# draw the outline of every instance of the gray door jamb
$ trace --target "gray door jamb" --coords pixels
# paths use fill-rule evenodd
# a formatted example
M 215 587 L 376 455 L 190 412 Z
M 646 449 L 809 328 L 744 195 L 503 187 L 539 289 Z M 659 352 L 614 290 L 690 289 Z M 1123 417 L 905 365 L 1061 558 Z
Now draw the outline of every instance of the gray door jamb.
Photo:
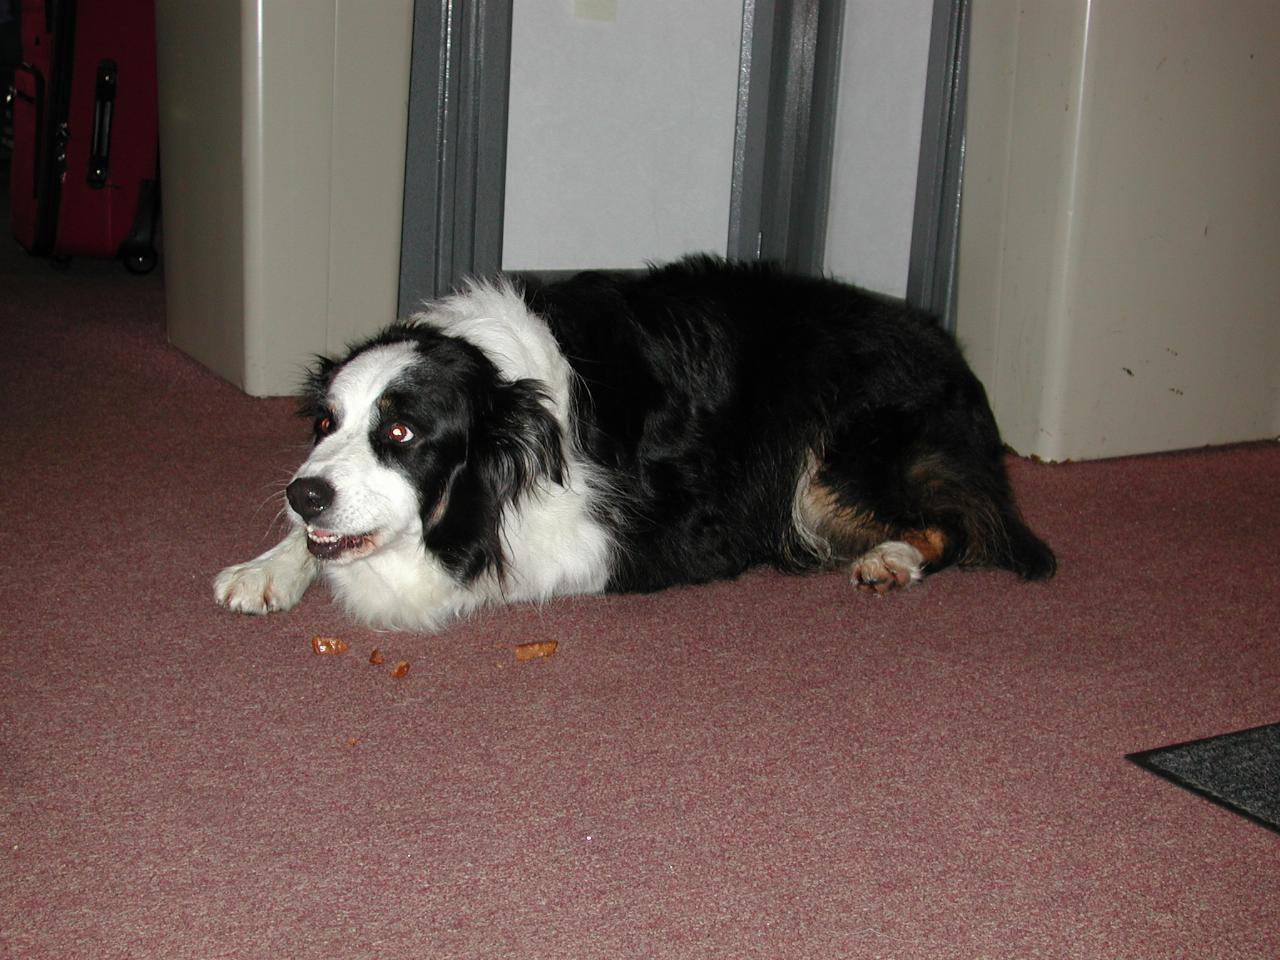
M 744 0 L 727 249 L 730 259 L 769 259 L 801 273 L 820 274 L 823 266 L 844 8 L 844 0 Z
M 512 0 L 417 0 L 414 6 L 398 310 L 403 317 L 426 301 L 449 293 L 467 277 L 494 274 L 501 266 L 512 8 Z
M 940 316 L 946 329 L 955 332 L 955 289 L 958 258 L 961 194 L 964 162 L 965 95 L 968 61 L 970 0 L 934 0 L 934 5 L 907 290 L 907 302 Z

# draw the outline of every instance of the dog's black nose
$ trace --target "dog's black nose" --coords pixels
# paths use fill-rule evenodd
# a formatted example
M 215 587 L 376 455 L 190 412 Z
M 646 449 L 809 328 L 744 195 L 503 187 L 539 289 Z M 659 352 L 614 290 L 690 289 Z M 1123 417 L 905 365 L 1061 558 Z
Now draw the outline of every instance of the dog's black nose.
M 333 504 L 335 493 L 333 487 L 324 479 L 317 477 L 297 478 L 289 484 L 286 491 L 288 502 L 296 513 L 309 522 Z

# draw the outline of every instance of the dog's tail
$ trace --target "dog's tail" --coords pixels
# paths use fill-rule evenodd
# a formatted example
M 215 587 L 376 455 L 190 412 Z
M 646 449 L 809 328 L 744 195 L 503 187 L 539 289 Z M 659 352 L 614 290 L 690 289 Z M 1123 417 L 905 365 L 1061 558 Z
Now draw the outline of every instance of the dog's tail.
M 1001 463 L 997 460 L 979 465 L 936 454 L 918 458 L 907 472 L 908 488 L 914 498 L 912 514 L 924 519 L 926 527 L 936 527 L 944 531 L 945 545 L 937 562 L 938 567 L 957 561 L 961 566 L 991 566 L 1009 570 L 1026 580 L 1048 579 L 1056 572 L 1056 558 L 1051 548 L 1032 531 L 1020 516 Z
M 1051 578 L 1057 570 L 1057 561 L 1053 550 L 1024 523 L 1018 515 L 1006 513 L 1003 518 L 1003 535 L 988 543 L 987 548 L 989 559 L 996 566 L 1012 571 L 1025 580 L 1038 580 Z

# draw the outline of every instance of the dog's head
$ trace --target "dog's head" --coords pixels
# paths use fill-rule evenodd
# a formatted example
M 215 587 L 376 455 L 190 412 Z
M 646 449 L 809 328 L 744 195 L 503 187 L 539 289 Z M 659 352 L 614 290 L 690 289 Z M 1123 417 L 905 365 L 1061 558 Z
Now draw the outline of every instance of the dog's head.
M 303 412 L 314 423 L 315 447 L 286 490 L 293 522 L 305 526 L 309 551 L 327 564 L 353 563 L 407 539 L 436 555 L 458 578 L 468 582 L 487 570 L 502 574 L 501 515 L 542 478 L 560 482 L 564 464 L 561 428 L 547 408 L 542 384 L 532 379 L 505 379 L 481 348 L 425 324 L 398 325 L 353 350 L 343 361 L 321 360 L 307 379 Z

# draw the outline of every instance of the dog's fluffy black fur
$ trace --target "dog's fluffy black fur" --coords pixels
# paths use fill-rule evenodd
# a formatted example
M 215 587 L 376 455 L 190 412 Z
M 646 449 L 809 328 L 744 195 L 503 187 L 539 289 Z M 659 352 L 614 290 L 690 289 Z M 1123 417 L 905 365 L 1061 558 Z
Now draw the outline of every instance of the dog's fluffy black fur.
M 619 561 L 607 586 L 626 592 L 729 577 L 762 563 L 792 572 L 862 555 L 879 543 L 925 529 L 942 532 L 942 550 L 927 562 L 930 571 L 954 562 L 998 566 L 1033 580 L 1054 573 L 1054 554 L 1025 525 L 1015 508 L 1003 463 L 1003 448 L 984 390 L 937 321 L 893 301 L 832 280 L 788 275 L 770 266 L 698 257 L 636 275 L 593 272 L 525 291 L 530 309 L 545 318 L 577 376 L 573 419 L 580 448 L 589 459 L 607 468 L 621 504 L 604 519 L 620 541 Z M 812 459 L 818 483 L 830 493 L 830 518 L 822 523 L 823 545 L 797 534 L 793 514 L 797 482 Z

